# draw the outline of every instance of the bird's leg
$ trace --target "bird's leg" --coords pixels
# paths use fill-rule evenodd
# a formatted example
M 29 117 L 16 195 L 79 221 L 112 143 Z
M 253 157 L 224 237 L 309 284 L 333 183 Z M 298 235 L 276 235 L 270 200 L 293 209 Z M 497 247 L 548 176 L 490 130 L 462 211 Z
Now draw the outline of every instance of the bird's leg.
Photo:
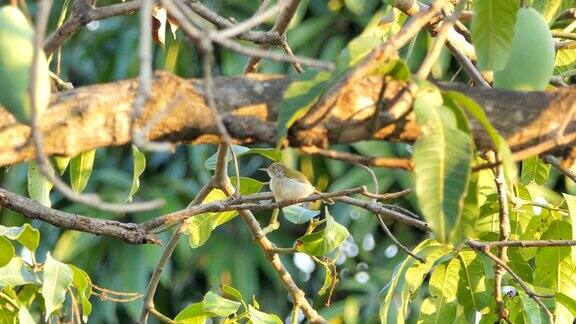
M 273 210 L 270 222 L 266 227 L 261 230 L 263 231 L 264 235 L 266 235 L 273 231 L 278 229 L 280 225 L 280 224 L 278 221 L 278 217 L 280 209 L 277 208 Z

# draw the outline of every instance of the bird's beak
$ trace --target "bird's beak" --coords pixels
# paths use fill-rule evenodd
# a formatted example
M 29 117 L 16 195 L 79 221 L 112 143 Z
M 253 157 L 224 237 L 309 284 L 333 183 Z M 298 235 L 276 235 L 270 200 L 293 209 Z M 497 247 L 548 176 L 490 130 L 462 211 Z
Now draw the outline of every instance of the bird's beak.
M 256 170 L 267 172 L 267 168 L 260 168 Z

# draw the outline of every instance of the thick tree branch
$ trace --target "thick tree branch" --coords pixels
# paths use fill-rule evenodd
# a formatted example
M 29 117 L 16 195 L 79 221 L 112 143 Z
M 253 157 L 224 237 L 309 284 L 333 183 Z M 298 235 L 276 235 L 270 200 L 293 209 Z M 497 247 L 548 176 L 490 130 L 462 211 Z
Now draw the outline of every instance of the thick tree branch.
M 130 117 L 137 92 L 137 80 L 133 79 L 106 84 L 78 88 L 57 94 L 52 99 L 51 105 L 39 122 L 43 134 L 45 154 L 70 156 L 96 148 L 123 145 L 131 142 L 130 129 Z M 566 128 L 565 142 L 558 142 L 556 131 L 576 100 L 576 91 L 569 89 L 559 89 L 547 92 L 521 92 L 493 89 L 484 89 L 455 84 L 440 83 L 442 90 L 459 91 L 473 98 L 483 107 L 492 122 L 514 151 L 524 151 L 536 148 L 531 154 L 553 151 L 576 141 L 576 117 Z M 314 146 L 325 148 L 330 144 L 349 143 L 364 140 L 387 140 L 411 142 L 417 139 L 419 133 L 413 114 L 389 109 L 392 104 L 379 110 L 379 127 L 374 134 L 371 126 L 383 81 L 381 77 L 367 77 L 359 81 L 348 91 L 342 93 L 324 122 L 310 130 L 294 130 L 289 137 L 291 147 Z M 237 143 L 276 144 L 276 122 L 284 93 L 291 79 L 281 76 L 252 75 L 243 77 L 214 78 L 214 87 L 218 110 L 230 134 Z M 219 141 L 217 129 L 209 110 L 203 101 L 204 83 L 198 80 L 185 80 L 166 73 L 157 73 L 153 81 L 151 98 L 143 108 L 139 119 L 135 121 L 136 128 L 142 128 L 178 96 L 182 98 L 165 118 L 152 127 L 148 135 L 149 140 L 177 143 L 215 143 Z M 34 149 L 29 140 L 30 127 L 16 123 L 13 117 L 0 107 L 0 165 L 8 165 L 34 159 Z M 492 144 L 490 138 L 478 123 L 471 121 L 477 147 L 490 148 Z M 386 84 L 385 102 L 391 102 L 404 87 L 402 83 L 393 81 Z

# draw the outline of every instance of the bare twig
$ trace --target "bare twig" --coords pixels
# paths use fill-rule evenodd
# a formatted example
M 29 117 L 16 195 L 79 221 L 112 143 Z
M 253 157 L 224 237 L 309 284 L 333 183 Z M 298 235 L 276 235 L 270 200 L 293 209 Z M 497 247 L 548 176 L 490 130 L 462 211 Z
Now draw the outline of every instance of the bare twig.
M 491 241 L 483 242 L 475 241 L 471 240 L 472 244 L 479 246 L 483 249 L 503 246 L 512 247 L 528 248 L 533 247 L 548 247 L 571 246 L 576 246 L 576 240 L 518 240 L 496 241 Z
M 134 203 L 125 205 L 102 202 L 99 196 L 94 194 L 90 195 L 77 194 L 52 171 L 52 167 L 47 163 L 42 144 L 43 143 L 42 134 L 38 125 L 38 111 L 39 107 L 36 106 L 37 80 L 37 69 L 50 9 L 52 2 L 51 0 L 43 0 L 39 5 L 36 31 L 34 35 L 34 49 L 32 67 L 30 73 L 30 78 L 29 93 L 31 105 L 31 130 L 34 147 L 36 151 L 36 161 L 42 174 L 67 198 L 75 202 L 82 203 L 91 207 L 107 211 L 116 212 L 133 212 L 154 209 L 163 204 L 163 200 L 157 200 L 141 203 Z
M 468 240 L 467 245 L 476 250 L 484 254 L 488 257 L 495 262 L 496 266 L 508 272 L 514 279 L 522 288 L 530 298 L 534 300 L 545 312 L 547 316 L 550 323 L 554 323 L 552 314 L 548 308 L 544 304 L 539 298 L 553 298 L 555 295 L 548 295 L 538 294 L 523 281 L 518 274 L 517 274 L 501 259 L 497 256 L 490 252 L 490 247 L 479 242 Z
M 396 238 L 392 233 L 386 224 L 383 218 L 380 214 L 377 214 L 380 225 L 383 230 L 390 238 L 393 242 L 409 255 L 416 259 L 417 260 L 421 263 L 425 263 L 426 262 L 425 258 L 423 258 L 415 254 L 407 247 Z
M 432 47 L 420 66 L 416 74 L 417 77 L 421 79 L 426 79 L 432 68 L 436 62 L 441 53 L 441 51 L 448 36 L 448 34 L 453 28 L 455 24 L 458 20 L 464 8 L 468 1 L 466 0 L 460 0 L 455 8 L 454 12 L 450 17 L 445 18 L 437 34 Z
M 499 206 L 499 240 L 504 241 L 508 240 L 510 236 L 510 224 L 507 191 L 503 165 L 499 164 L 494 170 L 495 174 L 495 181 Z M 504 273 L 505 275 L 506 268 L 497 263 L 494 269 L 494 294 L 496 301 L 496 312 L 500 319 L 508 319 L 509 313 L 505 308 L 504 302 L 502 296 L 502 280 Z M 507 246 L 498 246 L 497 258 L 504 264 L 508 263 Z M 488 152 L 489 162 L 494 163 L 501 160 L 499 154 L 492 152 Z
M 165 248 L 157 265 L 154 270 L 144 296 L 143 305 L 140 316 L 138 323 L 142 324 L 147 323 L 148 313 L 155 309 L 153 299 L 163 271 L 165 266 L 176 248 L 178 241 L 182 233 L 182 224 L 181 222 L 177 229 L 173 234 Z M 212 179 L 203 187 L 190 204 L 191 205 L 196 205 L 201 203 L 213 188 Z
M 369 157 L 350 153 L 324 149 L 313 146 L 307 146 L 299 148 L 304 152 L 310 154 L 317 155 L 347 162 L 348 163 L 354 164 L 358 163 L 367 166 L 403 169 L 409 171 L 413 169 L 413 164 L 411 160 L 398 158 L 387 158 Z
M 149 233 L 138 224 L 132 223 L 124 223 L 113 220 L 109 220 L 89 217 L 77 214 L 71 214 L 53 209 L 42 205 L 37 202 L 0 188 L 0 206 L 13 210 L 30 219 L 37 219 L 63 229 L 75 230 L 98 235 L 105 235 L 119 239 L 128 244 L 146 244 L 148 243 L 159 244 L 162 242 L 153 234 Z
M 275 23 L 270 32 L 274 32 L 279 34 L 281 41 L 284 37 L 290 22 L 292 19 L 301 0 L 287 0 L 285 5 L 282 9 Z M 254 56 L 249 58 L 248 62 L 244 70 L 244 73 L 256 73 L 258 70 L 260 65 L 261 57 L 257 56 Z M 265 51 L 270 48 L 270 44 L 264 44 L 260 46 L 261 50 Z M 298 59 L 292 63 L 298 64 Z
M 429 10 L 420 12 L 416 15 L 405 25 L 401 31 L 385 43 L 375 48 L 372 52 L 367 55 L 353 68 L 349 70 L 329 89 L 320 97 L 308 112 L 298 123 L 298 127 L 302 129 L 309 129 L 317 125 L 326 117 L 341 93 L 347 90 L 374 69 L 374 66 L 395 56 L 397 51 L 415 36 L 421 28 L 425 26 L 442 8 L 449 0 L 437 0 L 432 3 Z
M 560 161 L 557 160 L 555 156 L 550 155 L 546 155 L 542 157 L 543 161 L 549 164 L 562 173 L 574 182 L 576 182 L 576 174 L 574 171 L 565 168 L 560 165 Z
M 254 240 L 256 241 L 280 279 L 292 297 L 294 304 L 300 307 L 310 323 L 327 323 L 327 321 L 313 308 L 305 297 L 305 293 L 297 286 L 285 268 L 277 253 L 274 250 L 275 246 L 263 233 L 259 223 L 251 212 L 247 210 L 240 210 L 240 216 L 249 229 Z M 222 171 L 219 171 L 225 176 L 222 178 L 215 177 L 215 183 L 227 196 L 232 196 L 234 192 L 234 188 L 229 179 L 226 173 L 227 158 L 227 153 L 228 147 L 220 143 L 219 152 L 224 152 L 223 157 L 224 166 L 220 167 Z

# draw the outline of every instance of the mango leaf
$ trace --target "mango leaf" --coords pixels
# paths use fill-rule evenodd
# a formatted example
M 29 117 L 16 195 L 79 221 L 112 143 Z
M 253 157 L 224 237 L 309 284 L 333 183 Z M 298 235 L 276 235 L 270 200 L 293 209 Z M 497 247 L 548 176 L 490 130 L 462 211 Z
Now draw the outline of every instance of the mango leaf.
M 69 264 L 68 265 L 71 269 L 73 274 L 72 283 L 75 288 L 82 307 L 82 316 L 84 321 L 88 323 L 88 317 L 91 313 L 92 309 L 92 305 L 89 300 L 92 293 L 91 281 L 87 273 L 83 270 L 73 265 Z
M 303 224 L 308 222 L 315 217 L 320 214 L 320 211 L 310 210 L 299 205 L 291 205 L 283 208 L 282 209 L 283 214 L 286 219 L 292 223 L 297 224 Z
M 460 261 L 460 279 L 458 285 L 458 293 L 457 295 L 459 303 L 464 306 L 465 313 L 469 315 L 465 318 L 470 318 L 476 315 L 476 312 L 480 311 L 489 305 L 492 297 L 491 290 L 491 284 L 485 274 L 484 265 L 482 260 L 483 255 L 479 254 L 474 251 L 463 250 L 458 253 L 457 259 Z
M 560 292 L 565 294 L 572 299 L 576 299 L 576 268 L 571 257 L 571 247 L 540 247 L 535 257 L 535 264 L 534 281 L 536 286 L 549 288 L 554 293 Z M 572 229 L 569 223 L 559 220 L 554 220 L 540 238 L 540 240 L 549 240 L 547 239 L 562 240 L 571 239 L 572 233 Z M 568 323 L 572 321 L 573 317 L 568 309 L 556 301 L 554 312 L 557 320 Z
M 27 223 L 22 226 L 18 227 L 7 227 L 0 225 L 0 236 L 4 236 L 11 240 L 16 240 L 30 251 L 35 251 L 39 244 L 40 236 L 40 232 L 36 229 L 30 226 L 31 225 Z
M 273 161 L 280 161 L 282 158 L 282 153 L 280 150 L 273 148 L 250 148 L 238 145 L 232 145 L 232 149 L 235 153 L 238 158 L 250 154 L 257 154 L 267 158 Z M 217 161 L 217 152 L 211 156 L 205 161 L 205 167 L 209 170 L 215 170 Z M 231 152 L 228 155 L 228 162 L 232 161 L 233 158 Z
M 12 287 L 24 285 L 30 283 L 38 283 L 38 279 L 32 270 L 26 265 L 21 257 L 15 257 L 5 266 L 0 268 L 0 287 L 12 286 Z
M 225 293 L 233 297 L 238 301 L 242 302 L 243 304 L 243 299 L 241 293 L 236 289 L 228 285 L 224 284 L 221 286 L 221 290 Z
M 51 188 L 52 189 L 53 185 L 40 171 L 38 164 L 34 161 L 30 161 L 28 165 L 28 194 L 31 199 L 36 201 L 45 206 L 51 207 L 50 197 L 49 197 Z
M 572 229 L 572 235 L 571 239 L 576 241 L 576 196 L 571 195 L 564 193 L 563 195 L 568 208 L 569 213 L 570 217 L 570 221 Z M 576 249 L 574 246 L 571 250 L 572 263 L 576 265 Z
M 35 321 L 31 315 L 27 307 L 20 305 L 18 311 L 18 322 L 24 324 L 35 323 Z
M 12 259 L 15 255 L 15 250 L 13 246 L 9 240 L 2 236 L 0 236 L 0 267 L 3 267 L 9 264 Z
M 479 197 L 478 186 L 478 173 L 472 173 L 470 177 L 470 183 L 469 181 L 467 192 L 463 202 L 462 214 L 457 223 L 456 223 L 452 232 L 450 242 L 463 242 L 471 236 L 476 227 L 476 222 L 478 221 L 480 210 L 478 204 Z
M 15 6 L 3 5 L 0 9 L 0 87 L 0 103 L 21 123 L 28 123 L 32 106 L 28 91 L 30 87 L 30 71 L 33 65 L 33 55 L 34 51 L 33 40 L 34 32 L 25 15 Z M 51 92 L 51 82 L 49 74 L 49 67 L 44 52 L 40 52 L 36 66 L 35 104 L 37 115 L 40 116 L 48 106 Z
M 281 324 L 283 323 L 281 319 L 277 316 L 273 314 L 269 314 L 261 311 L 257 309 L 251 305 L 248 305 L 249 316 L 250 320 L 253 324 Z
M 557 17 L 567 9 L 571 8 L 576 7 L 576 0 L 533 0 L 530 7 L 532 7 L 541 13 L 548 22 L 551 25 Z
M 576 48 L 565 48 L 557 50 L 556 55 L 554 66 L 554 75 L 558 75 L 565 72 L 572 70 L 576 67 Z
M 501 156 L 507 183 L 511 185 L 516 181 L 517 173 L 516 165 L 512 158 L 512 154 L 504 138 L 502 138 L 498 132 L 493 126 L 484 111 L 483 108 L 472 99 L 459 92 L 450 91 L 445 93 L 445 95 L 450 96 L 458 105 L 467 111 L 481 124 L 488 134 L 492 141 L 497 151 Z
M 131 202 L 134 194 L 137 192 L 140 186 L 140 182 L 139 178 L 144 171 L 146 166 L 146 158 L 144 154 L 134 145 L 132 145 L 133 165 L 133 175 L 131 189 L 129 194 L 125 202 Z
M 421 257 L 425 258 L 426 262 L 422 264 L 417 261 L 411 256 L 407 256 L 406 259 L 395 268 L 392 278 L 380 293 L 380 300 L 381 304 L 379 314 L 381 323 L 404 323 L 407 316 L 408 306 L 408 302 L 411 295 L 416 293 L 421 285 L 425 277 L 438 259 L 444 256 L 452 250 L 448 247 L 433 240 L 429 239 L 422 242 L 413 249 L 413 253 Z
M 90 151 L 84 152 L 72 158 L 70 162 L 70 176 L 71 186 L 74 191 L 78 193 L 82 192 L 85 188 L 92 172 L 96 150 L 92 150 Z
M 442 98 L 439 91 L 433 86 L 420 89 L 414 104 L 416 119 L 422 134 L 416 143 L 414 149 L 414 158 L 416 181 L 416 192 L 419 204 L 425 218 L 439 241 L 445 243 L 449 242 L 453 232 L 462 230 L 454 225 L 460 224 L 463 203 L 466 193 L 471 170 L 473 155 L 473 144 L 470 135 L 457 128 L 457 118 L 448 107 L 442 105 Z M 452 242 L 456 244 L 461 242 Z
M 11 240 L 16 240 L 26 248 L 31 251 L 35 251 L 40 243 L 40 232 L 34 228 L 27 223 L 19 227 L 8 227 L 0 225 L 0 236 L 4 236 Z
M 280 142 L 286 137 L 288 130 L 294 123 L 298 119 L 306 114 L 319 97 L 329 86 L 330 73 L 325 71 L 318 71 L 311 69 L 296 77 L 292 82 L 284 94 L 284 98 L 280 109 L 276 133 L 278 137 L 278 142 Z
M 206 312 L 213 313 L 220 317 L 227 317 L 232 314 L 236 312 L 240 307 L 241 303 L 224 298 L 209 291 L 204 297 L 202 304 L 202 309 Z
M 64 301 L 66 292 L 72 282 L 73 274 L 72 269 L 67 265 L 53 258 L 48 251 L 44 265 L 43 278 L 43 283 L 41 293 L 44 299 L 44 303 L 46 311 L 45 320 L 48 321 L 49 317 L 54 311 L 61 307 Z
M 474 17 L 471 28 L 472 38 L 478 57 L 478 65 L 479 69 L 497 71 L 504 69 L 509 59 L 514 33 L 517 12 L 519 8 L 519 1 L 483 0 L 478 0 L 473 2 Z
M 518 295 L 521 304 L 522 312 L 519 314 L 520 318 L 516 317 L 515 323 L 519 323 L 521 322 L 535 324 L 541 324 L 550 323 L 547 318 L 545 311 L 531 298 L 521 289 L 517 289 Z
M 184 222 L 183 233 L 187 235 L 189 243 L 192 248 L 196 248 L 203 245 L 209 238 L 213 230 L 218 226 L 229 221 L 238 215 L 238 211 L 218 212 L 199 214 L 191 217 Z M 246 195 L 256 193 L 263 187 L 263 183 L 250 178 L 244 178 L 240 177 L 240 195 Z M 228 198 L 225 193 L 218 189 L 213 189 L 204 200 L 203 203 L 207 203 L 219 200 L 224 200 Z M 231 178 L 232 183 L 236 183 L 235 178 Z
M 543 185 L 547 182 L 550 171 L 551 165 L 544 163 L 538 156 L 534 156 L 522 161 L 521 182 L 526 185 L 532 182 L 534 182 L 539 185 Z
M 425 299 L 420 309 L 420 314 L 418 322 L 423 324 L 432 323 L 451 323 L 455 322 L 458 303 L 457 298 L 458 283 L 460 278 L 459 274 L 460 270 L 460 264 L 457 259 L 453 259 L 447 264 L 439 264 L 432 273 L 429 283 L 429 291 L 431 296 Z
M 559 292 L 555 293 L 556 301 L 560 303 L 568 310 L 569 310 L 572 315 L 576 317 L 576 300 L 563 293 Z
M 326 224 L 324 229 L 303 236 L 297 239 L 295 245 L 297 251 L 306 253 L 315 256 L 323 256 L 328 254 L 341 245 L 344 241 L 350 235 L 346 227 L 336 222 L 332 216 L 328 212 L 327 207 L 325 211 L 326 219 Z
M 320 296 L 324 295 L 324 294 L 329 291 L 327 290 L 332 287 L 333 280 L 332 273 L 330 267 L 323 263 L 321 263 L 325 271 L 325 278 L 322 287 L 319 289 L 318 294 Z
M 53 159 L 53 165 L 56 169 L 61 176 L 64 173 L 68 166 L 71 159 L 70 157 L 60 156 L 54 156 Z
M 216 314 L 204 311 L 202 307 L 203 302 L 199 302 L 190 305 L 185 308 L 175 317 L 175 321 L 180 324 L 205 324 L 206 320 L 210 317 L 218 316 Z

